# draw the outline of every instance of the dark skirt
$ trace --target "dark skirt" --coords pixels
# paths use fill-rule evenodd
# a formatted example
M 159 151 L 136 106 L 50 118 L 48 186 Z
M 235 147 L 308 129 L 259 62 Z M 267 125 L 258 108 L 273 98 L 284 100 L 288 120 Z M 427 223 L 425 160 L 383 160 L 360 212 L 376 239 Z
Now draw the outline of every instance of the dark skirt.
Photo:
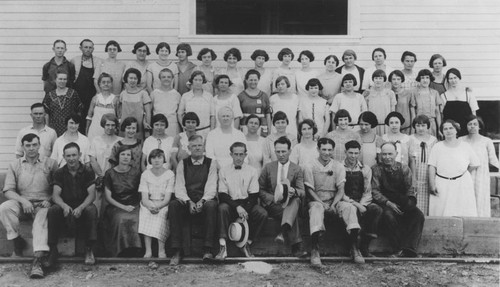
M 105 210 L 103 220 L 104 242 L 105 249 L 107 256 L 116 257 L 123 251 L 128 248 L 142 248 L 141 240 L 138 232 L 139 212 L 139 206 L 137 205 L 133 212 L 128 212 L 125 211 L 112 205 L 108 205 Z

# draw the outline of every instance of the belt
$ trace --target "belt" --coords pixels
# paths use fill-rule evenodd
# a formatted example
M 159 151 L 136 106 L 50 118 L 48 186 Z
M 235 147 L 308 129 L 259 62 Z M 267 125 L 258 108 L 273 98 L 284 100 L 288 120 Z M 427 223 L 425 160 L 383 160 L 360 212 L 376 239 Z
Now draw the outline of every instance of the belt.
M 453 177 L 445 177 L 436 173 L 437 176 L 444 179 L 449 180 L 455 180 L 461 177 L 465 174 L 465 172 L 460 175 Z
M 210 125 L 200 128 L 195 129 L 195 131 L 206 130 L 204 129 L 210 128 Z

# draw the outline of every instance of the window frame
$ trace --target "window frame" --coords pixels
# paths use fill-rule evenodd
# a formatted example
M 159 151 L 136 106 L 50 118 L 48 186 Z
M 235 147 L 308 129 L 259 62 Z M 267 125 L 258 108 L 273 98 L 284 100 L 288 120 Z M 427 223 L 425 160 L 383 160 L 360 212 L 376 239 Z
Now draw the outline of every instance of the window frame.
M 263 44 L 271 42 L 279 44 L 308 44 L 312 43 L 319 44 L 330 44 L 334 43 L 341 44 L 359 44 L 361 39 L 360 25 L 361 19 L 360 4 L 361 0 L 348 0 L 348 21 L 347 25 L 348 31 L 348 35 L 196 35 L 196 0 L 181 0 L 180 5 L 179 36 L 180 42 L 186 42 L 194 44 L 200 43 L 215 44 L 222 42 L 229 44 L 231 43 L 238 44 L 246 43 L 253 44 Z

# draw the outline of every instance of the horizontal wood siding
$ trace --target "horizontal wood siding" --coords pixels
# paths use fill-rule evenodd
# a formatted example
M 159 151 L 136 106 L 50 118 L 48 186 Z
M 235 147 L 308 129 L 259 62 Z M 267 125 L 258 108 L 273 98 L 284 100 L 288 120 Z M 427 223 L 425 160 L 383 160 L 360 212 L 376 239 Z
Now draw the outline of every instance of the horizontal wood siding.
M 104 44 L 112 38 L 121 44 L 123 51 L 118 56 L 125 61 L 135 58 L 131 51 L 135 42 L 145 41 L 153 52 L 148 59 L 157 59 L 153 50 L 157 43 L 163 41 L 170 43 L 173 49 L 179 43 L 180 7 L 183 0 L 119 0 L 81 1 L 69 0 L 17 1 L 0 1 L 0 173 L 14 157 L 13 148 L 16 134 L 19 129 L 29 124 L 29 106 L 34 102 L 42 100 L 41 66 L 53 56 L 51 48 L 53 41 L 60 38 L 68 43 L 67 59 L 79 54 L 78 44 L 84 38 L 91 38 L 95 43 L 95 55 L 105 59 Z M 402 66 L 399 60 L 402 52 L 409 49 L 417 54 L 416 70 L 427 68 L 428 60 L 433 53 L 441 53 L 446 59 L 449 67 L 456 67 L 461 70 L 465 84 L 473 88 L 475 95 L 480 99 L 500 99 L 500 1 L 492 0 L 475 1 L 459 0 L 432 0 L 410 1 L 388 0 L 361 1 L 360 16 L 361 38 L 357 44 L 323 43 L 300 44 L 291 42 L 286 44 L 298 55 L 301 50 L 310 48 L 318 59 L 312 63 L 313 68 L 322 69 L 324 57 L 330 54 L 340 56 L 345 49 L 352 48 L 358 53 L 358 65 L 365 67 L 371 66 L 371 51 L 377 47 L 383 47 L 387 52 L 387 64 L 398 69 Z M 277 53 L 285 44 L 260 41 L 243 45 L 233 41 L 216 41 L 198 42 L 192 45 L 194 53 L 192 60 L 196 63 L 197 52 L 205 46 L 214 49 L 218 56 L 215 66 L 224 66 L 223 55 L 226 50 L 234 46 L 240 48 L 243 58 L 240 65 L 244 67 L 252 67 L 251 54 L 257 47 L 266 49 L 271 58 L 266 67 L 278 67 Z M 292 66 L 299 68 L 300 64 L 295 61 Z

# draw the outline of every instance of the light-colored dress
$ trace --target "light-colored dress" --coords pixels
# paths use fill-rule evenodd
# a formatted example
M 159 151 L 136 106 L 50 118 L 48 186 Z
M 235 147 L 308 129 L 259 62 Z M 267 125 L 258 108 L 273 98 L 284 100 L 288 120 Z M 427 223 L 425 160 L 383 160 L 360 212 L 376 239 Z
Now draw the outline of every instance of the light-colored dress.
M 321 92 L 323 98 L 327 100 L 330 105 L 337 94 L 341 92 L 341 87 L 342 77 L 339 73 L 335 72 L 330 74 L 325 72 L 319 75 L 318 78 L 323 86 L 323 90 Z
M 362 90 L 367 90 L 374 86 L 374 83 L 372 79 L 373 73 L 378 69 L 374 66 L 372 66 L 367 68 L 366 67 L 363 79 Z M 384 71 L 386 73 L 387 79 L 391 72 L 395 70 L 395 69 L 391 67 L 386 65 Z M 386 86 L 390 87 L 390 83 L 386 81 Z
M 147 61 L 146 60 L 144 64 L 137 62 L 139 61 L 130 61 L 125 64 L 124 74 L 129 68 L 134 68 L 140 71 L 141 75 L 141 80 L 139 84 L 137 86 L 141 88 L 141 89 L 145 89 L 146 87 L 146 83 L 147 67 L 149 66 L 149 62 Z
M 383 89 L 378 91 L 372 88 L 369 95 L 365 99 L 367 103 L 368 110 L 375 114 L 378 120 L 379 124 L 376 128 L 377 135 L 381 136 L 386 133 L 388 129 L 384 122 L 387 115 L 393 110 L 397 103 L 395 95 L 393 91 L 388 89 Z
M 409 151 L 409 157 L 413 159 L 415 163 L 414 170 L 412 170 L 414 181 L 414 187 L 416 188 L 417 206 L 425 215 L 429 215 L 429 185 L 428 162 L 429 156 L 433 146 L 437 143 L 437 138 L 431 135 L 427 141 L 421 141 L 413 135 L 410 136 Z
M 481 217 L 491 217 L 490 188 L 490 180 L 489 163 L 499 169 L 499 161 L 496 155 L 494 146 L 492 140 L 481 135 L 480 140 L 473 142 L 466 136 L 462 136 L 459 140 L 469 143 L 479 158 L 480 164 L 478 168 L 473 170 L 471 174 L 474 186 L 478 216 Z
M 294 146 L 290 155 L 290 161 L 291 161 L 297 164 L 302 168 L 305 169 L 306 167 L 310 167 L 315 160 L 319 157 L 319 153 L 316 144 L 312 145 L 311 147 L 307 147 L 307 146 L 301 143 Z
M 215 78 L 216 70 L 213 66 L 210 66 L 208 70 L 202 65 L 195 67 L 194 71 L 201 71 L 204 73 L 206 81 L 207 82 L 203 84 L 203 90 L 213 95 L 215 95 L 214 86 L 213 87 Z
M 243 69 L 238 67 L 237 70 L 238 71 L 237 76 L 233 77 L 230 76 L 227 71 L 227 67 L 223 68 L 221 68 L 217 73 L 217 75 L 227 75 L 229 76 L 232 83 L 233 84 L 229 87 L 232 94 L 238 95 L 245 90 L 244 82 L 244 78 L 246 71 Z
M 119 101 L 119 97 L 112 94 L 106 98 L 100 93 L 93 97 L 90 106 L 94 106 L 94 110 L 90 110 L 86 120 L 91 120 L 91 122 L 87 136 L 90 142 L 95 138 L 101 136 L 104 132 L 104 130 L 100 123 L 103 115 L 110 113 L 116 116 L 117 108 Z
M 290 68 L 286 69 L 279 67 L 278 68 L 274 70 L 273 75 L 272 81 L 273 85 L 272 87 L 273 91 L 277 91 L 276 88 L 276 81 L 278 77 L 282 76 L 286 76 L 290 83 L 290 87 L 288 88 L 288 92 L 295 94 L 297 93 L 296 87 L 295 74 L 295 70 Z
M 273 76 L 273 72 L 272 70 L 268 68 L 264 68 L 264 71 L 261 75 L 257 88 L 265 93 L 271 97 L 272 89 L 271 87 L 275 85 L 274 84 L 272 81 Z
M 296 87 L 299 98 L 308 96 L 308 92 L 306 89 L 306 85 L 309 80 L 313 78 L 317 78 L 317 77 L 320 73 L 316 70 L 312 69 L 312 70 L 306 72 L 301 70 L 296 70 L 295 75 L 295 79 L 297 87 Z
M 329 110 L 330 112 L 337 113 L 339 109 L 344 109 L 348 111 L 350 116 L 351 116 L 351 120 L 350 124 L 352 125 L 357 123 L 360 114 L 367 110 L 367 104 L 363 96 L 358 93 L 354 93 L 354 95 L 348 95 L 344 93 L 338 93 L 333 100 Z
M 64 146 L 67 144 L 72 143 L 64 137 L 65 133 L 57 138 L 55 142 L 52 151 L 51 158 L 57 161 L 59 167 L 65 166 L 66 162 L 64 158 Z M 74 141 L 80 148 L 81 155 L 80 160 L 83 164 L 89 162 L 89 156 L 90 142 L 87 137 L 80 133 L 78 133 L 78 137 L 76 141 Z
M 431 135 L 435 136 L 437 135 L 436 116 L 436 109 L 443 104 L 438 92 L 433 89 L 429 89 L 417 88 L 412 91 L 411 96 L 410 104 L 416 111 L 416 115 L 426 115 L 430 120 L 431 125 L 430 129 Z
M 137 138 L 144 139 L 143 126 L 143 122 L 145 115 L 145 110 L 144 106 L 152 101 L 146 90 L 141 90 L 134 93 L 125 90 L 120 94 L 121 112 L 121 122 L 128 117 L 133 117 L 137 119 Z M 119 135 L 123 136 L 123 132 Z
M 405 81 L 401 83 L 401 85 L 404 89 L 411 90 L 417 87 L 419 83 L 416 80 L 416 78 L 418 74 L 416 71 L 417 70 L 412 70 L 412 73 L 410 74 L 405 73 L 405 69 L 401 70 L 405 78 Z
M 91 144 L 89 152 L 89 156 L 91 156 L 95 158 L 97 162 L 103 173 L 108 170 L 111 166 L 109 160 L 113 146 L 119 141 L 123 139 L 117 136 L 114 141 L 110 142 L 106 142 L 104 139 L 104 135 L 93 138 Z
M 377 155 L 380 153 L 383 142 L 382 138 L 375 134 L 373 141 L 365 142 L 362 140 L 362 144 L 361 142 L 362 147 L 359 159 L 365 166 L 371 167 L 377 164 Z M 358 131 L 358 135 L 359 133 L 361 138 L 362 139 L 361 135 L 361 131 Z
M 326 116 L 329 111 L 329 107 L 326 100 L 318 96 L 311 97 L 310 95 L 306 97 L 300 98 L 299 103 L 299 108 L 303 119 L 312 119 L 316 124 L 319 134 L 324 130 Z
M 159 89 L 155 89 L 150 95 L 152 103 L 152 115 L 161 114 L 166 115 L 168 122 L 168 126 L 166 130 L 166 135 L 174 137 L 179 133 L 179 126 L 177 118 L 177 111 L 180 103 L 181 97 L 177 90 L 173 89 L 169 91 L 164 91 Z
M 233 112 L 234 118 L 238 118 L 242 119 L 243 115 L 238 97 L 234 94 L 231 94 L 228 98 L 224 99 L 220 99 L 219 95 L 217 95 L 213 98 L 212 103 L 216 118 L 217 118 L 216 123 L 216 127 L 220 126 L 218 115 L 219 110 L 223 107 L 229 107 Z M 234 126 L 234 121 L 233 123 L 233 128 Z
M 174 75 L 174 76 L 179 74 L 178 68 L 175 62 L 171 61 L 169 65 L 167 66 L 163 66 L 159 64 L 159 63 L 155 61 L 156 62 L 150 62 L 146 70 L 152 74 L 152 82 L 153 90 L 158 89 L 160 88 L 161 84 L 161 82 L 159 78 L 159 74 L 163 69 L 167 68 L 171 70 Z
M 247 145 L 248 153 L 247 151 L 248 164 L 253 167 L 257 170 L 257 171 L 259 175 L 263 167 L 263 150 L 265 142 L 265 138 L 261 137 L 259 137 L 257 141 L 248 141 L 247 139 Z
M 107 59 L 102 61 L 100 65 L 96 65 L 96 68 L 94 74 L 94 79 L 98 79 L 101 74 L 104 73 L 110 74 L 113 80 L 112 87 L 112 94 L 116 95 L 120 95 L 122 88 L 123 80 L 122 78 L 124 74 L 126 64 L 120 61 L 116 61 L 112 62 Z
M 139 188 L 139 193 L 147 193 L 150 200 L 159 203 L 163 201 L 165 197 L 174 193 L 175 174 L 169 169 L 159 176 L 157 176 L 149 169 L 148 169 L 142 173 Z M 160 209 L 157 214 L 153 214 L 145 207 L 141 204 L 139 214 L 139 218 L 138 233 L 155 238 L 163 242 L 169 237 L 169 223 L 167 218 L 168 210 L 168 205 Z
M 389 138 L 387 134 L 385 134 L 381 137 L 384 142 L 393 142 L 395 143 L 397 148 L 396 161 L 400 162 L 404 165 L 408 165 L 409 163 L 409 153 L 408 155 L 410 140 L 410 136 L 409 136 L 405 134 L 400 134 L 402 135 L 401 139 L 394 141 L 390 139 Z
M 469 166 L 480 166 L 480 161 L 470 145 L 466 142 L 460 141 L 459 145 L 455 147 L 446 147 L 443 141 L 436 143 L 431 151 L 428 164 L 436 168 L 436 180 L 437 195 L 431 195 L 429 203 L 429 216 L 463 216 L 478 217 L 473 181 L 468 169 Z M 453 180 L 442 178 L 440 176 L 450 178 L 459 177 Z
M 295 94 L 291 94 L 291 98 L 282 99 L 279 94 L 275 94 L 270 97 L 270 103 L 273 110 L 273 114 L 276 114 L 276 112 L 280 111 L 284 112 L 287 116 L 289 123 L 287 127 L 286 132 L 295 136 L 297 136 L 297 114 L 300 109 L 299 104 L 299 97 Z M 272 132 L 274 133 L 277 131 L 273 125 Z
M 340 162 L 344 161 L 346 157 L 345 148 L 345 144 L 350 141 L 354 140 L 361 144 L 362 144 L 361 138 L 359 133 L 351 130 L 347 130 L 340 133 L 338 128 L 330 132 L 325 136 L 331 139 L 335 142 L 335 146 L 333 152 L 333 159 Z
M 213 96 L 207 92 L 203 90 L 202 96 L 194 95 L 193 91 L 189 91 L 182 95 L 178 111 L 178 115 L 179 114 L 183 115 L 188 112 L 193 112 L 197 114 L 200 120 L 200 123 L 197 129 L 198 133 L 202 135 L 205 139 L 210 129 L 211 122 L 210 118 L 215 115 L 212 102 L 213 100 Z
M 171 169 L 170 162 L 171 152 L 175 152 L 178 150 L 173 148 L 173 144 L 174 138 L 169 136 L 163 139 L 156 138 L 151 136 L 145 140 L 142 148 L 143 156 L 148 158 L 151 151 L 155 149 L 161 149 L 165 154 L 165 161 L 164 168 Z M 148 162 L 147 167 L 149 169 L 153 166 Z
M 406 121 L 401 125 L 401 132 L 407 134 L 411 134 L 412 130 L 411 126 L 412 122 L 410 111 L 410 107 L 412 106 L 412 91 L 404 89 L 399 90 L 401 91 L 394 91 L 397 103 L 396 106 L 395 111 L 400 113 Z M 419 116 L 419 113 L 415 114 Z M 430 133 L 434 136 L 435 134 Z M 432 119 L 431 122 L 435 120 Z
M 216 128 L 208 133 L 206 140 L 205 148 L 206 152 L 206 156 L 217 162 L 219 168 L 223 167 L 232 163 L 232 159 L 230 151 L 230 147 L 233 143 L 237 142 L 241 142 L 246 144 L 246 138 L 244 134 L 239 130 L 232 128 L 230 133 L 226 133 L 220 128 Z

